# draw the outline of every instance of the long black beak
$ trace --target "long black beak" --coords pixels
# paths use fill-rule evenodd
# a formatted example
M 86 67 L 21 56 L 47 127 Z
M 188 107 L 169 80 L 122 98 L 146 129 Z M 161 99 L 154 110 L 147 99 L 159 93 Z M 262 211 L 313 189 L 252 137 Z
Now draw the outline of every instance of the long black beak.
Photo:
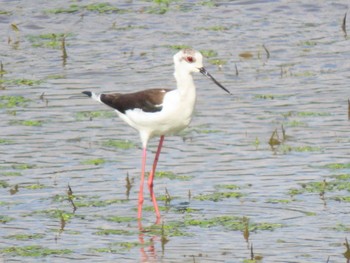
M 210 79 L 217 85 L 225 91 L 231 95 L 232 95 L 229 90 L 228 90 L 220 83 L 208 72 L 207 71 L 204 67 L 200 67 L 202 68 L 199 68 L 200 73 L 202 73 L 202 74 Z

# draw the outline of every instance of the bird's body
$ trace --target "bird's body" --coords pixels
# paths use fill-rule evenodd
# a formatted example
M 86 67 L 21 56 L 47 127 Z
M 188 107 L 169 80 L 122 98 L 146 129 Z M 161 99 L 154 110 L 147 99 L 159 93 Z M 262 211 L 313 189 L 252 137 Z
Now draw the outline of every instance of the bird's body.
M 150 192 L 158 220 L 160 216 L 155 196 L 153 190 L 153 180 L 158 159 L 165 135 L 170 135 L 179 132 L 188 126 L 192 117 L 196 99 L 196 90 L 192 76 L 192 72 L 199 72 L 210 78 L 223 89 L 229 93 L 226 89 L 211 76 L 204 68 L 202 64 L 202 55 L 197 51 L 190 49 L 185 49 L 177 53 L 174 57 L 175 70 L 174 74 L 177 84 L 177 89 L 152 89 L 140 91 L 132 93 L 123 93 L 98 94 L 88 91 L 82 92 L 85 94 L 102 103 L 114 108 L 119 117 L 139 132 L 143 148 L 143 156 L 140 191 L 139 195 L 138 218 L 140 219 L 142 215 L 143 191 L 144 178 L 146 159 L 146 150 L 148 142 L 152 137 L 160 136 L 160 141 L 148 182 Z

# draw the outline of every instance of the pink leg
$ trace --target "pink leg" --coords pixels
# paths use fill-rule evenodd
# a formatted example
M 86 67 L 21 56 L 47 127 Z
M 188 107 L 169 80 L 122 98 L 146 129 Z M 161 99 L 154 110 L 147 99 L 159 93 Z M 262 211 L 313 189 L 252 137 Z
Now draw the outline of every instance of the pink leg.
M 153 189 L 153 182 L 156 169 L 159 158 L 164 139 L 164 135 L 163 134 L 160 138 L 160 139 L 157 151 L 155 157 L 151 173 L 150 173 L 148 181 L 148 185 L 151 197 L 155 211 L 157 219 L 157 222 L 159 222 L 160 216 L 159 208 L 158 207 L 157 202 Z
M 138 201 L 138 219 L 140 220 L 142 217 L 142 207 L 144 199 L 143 195 L 144 179 L 145 174 L 146 158 L 146 148 L 143 149 L 142 161 L 141 176 L 140 187 Z

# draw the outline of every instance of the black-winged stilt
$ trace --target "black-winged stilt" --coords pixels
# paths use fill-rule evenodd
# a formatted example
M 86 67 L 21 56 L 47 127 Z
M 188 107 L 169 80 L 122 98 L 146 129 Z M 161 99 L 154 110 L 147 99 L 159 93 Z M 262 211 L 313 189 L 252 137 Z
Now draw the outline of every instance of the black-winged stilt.
M 96 94 L 90 91 L 82 92 L 95 100 L 114 108 L 119 117 L 132 127 L 139 131 L 143 148 L 140 189 L 138 200 L 138 219 L 142 219 L 142 206 L 144 199 L 143 194 L 146 160 L 146 150 L 149 139 L 156 136 L 160 136 L 160 140 L 151 171 L 149 175 L 148 182 L 149 189 L 158 223 L 160 219 L 160 214 L 153 188 L 153 181 L 157 164 L 165 135 L 173 134 L 182 130 L 188 126 L 191 120 L 195 104 L 196 96 L 196 90 L 191 73 L 199 72 L 211 79 L 221 88 L 231 95 L 231 93 L 206 71 L 202 63 L 203 58 L 200 52 L 190 49 L 183 49 L 173 56 L 175 68 L 174 74 L 177 85 L 177 89 L 152 89 L 130 93 L 123 94 L 119 93 L 101 94 Z

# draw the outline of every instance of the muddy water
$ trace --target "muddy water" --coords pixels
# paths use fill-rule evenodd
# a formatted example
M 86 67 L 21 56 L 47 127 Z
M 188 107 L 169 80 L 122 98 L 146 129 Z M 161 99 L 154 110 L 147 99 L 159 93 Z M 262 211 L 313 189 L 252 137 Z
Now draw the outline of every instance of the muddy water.
M 0 262 L 55 262 L 72 261 L 95 262 L 247 262 L 253 255 L 258 262 L 346 262 L 345 238 L 349 236 L 349 150 L 350 146 L 348 113 L 350 52 L 349 40 L 341 29 L 342 20 L 348 6 L 346 1 L 210 1 L 182 1 L 160 6 L 150 1 L 109 1 L 110 7 L 97 9 L 88 1 L 0 1 L 1 52 L 3 71 L 1 76 L 0 191 Z M 161 200 L 164 230 L 154 229 L 154 215 L 151 209 L 144 212 L 143 226 L 145 230 L 140 232 L 135 218 L 141 153 L 138 135 L 114 116 L 109 114 L 110 110 L 78 95 L 84 90 L 125 92 L 152 87 L 174 87 L 172 57 L 176 50 L 173 45 L 187 45 L 203 51 L 213 50 L 217 54 L 205 60 L 206 68 L 235 95 L 230 97 L 201 76 L 195 76 L 198 93 L 196 113 L 190 127 L 179 136 L 167 137 L 158 170 L 176 176 L 156 178 L 155 192 L 164 197 L 166 188 L 172 198 L 170 205 Z M 242 219 L 249 218 L 249 238 L 243 228 L 235 229 L 223 224 L 203 225 L 210 220 L 217 221 L 224 216 Z M 51 40 L 39 35 L 66 34 L 67 59 L 63 60 L 60 38 Z M 107 140 L 122 140 L 133 144 L 129 149 L 106 146 Z M 216 194 L 238 192 L 239 197 L 204 198 Z M 23 100 L 12 106 L 8 104 L 9 96 L 21 96 Z M 269 146 L 269 139 L 276 128 L 278 145 Z M 67 194 L 69 184 L 73 192 L 72 200 L 78 208 L 75 212 Z M 149 146 L 149 160 L 154 153 L 157 143 L 155 139 Z M 321 186 L 317 190 L 310 187 L 316 183 Z M 145 206 L 151 206 L 150 200 L 145 200 Z M 286 132 L 283 139 L 282 124 Z M 338 180 L 340 174 L 347 179 Z

